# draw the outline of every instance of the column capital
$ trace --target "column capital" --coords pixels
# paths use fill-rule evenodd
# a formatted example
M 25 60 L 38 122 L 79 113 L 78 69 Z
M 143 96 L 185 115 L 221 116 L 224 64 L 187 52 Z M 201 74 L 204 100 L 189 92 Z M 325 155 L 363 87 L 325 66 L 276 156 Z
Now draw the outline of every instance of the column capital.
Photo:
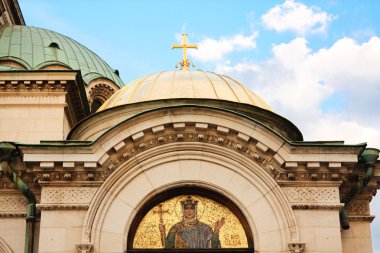
M 305 247 L 305 243 L 289 243 L 288 245 L 292 253 L 303 253 L 304 247 Z

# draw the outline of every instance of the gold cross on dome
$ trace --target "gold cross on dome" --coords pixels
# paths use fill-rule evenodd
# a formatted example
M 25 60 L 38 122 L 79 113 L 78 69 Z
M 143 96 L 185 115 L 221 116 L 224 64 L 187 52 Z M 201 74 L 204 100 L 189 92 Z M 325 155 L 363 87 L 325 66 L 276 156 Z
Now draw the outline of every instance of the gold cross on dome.
M 172 45 L 172 49 L 181 48 L 183 48 L 183 59 L 179 62 L 181 66 L 181 70 L 189 70 L 190 66 L 190 61 L 191 60 L 187 59 L 187 48 L 192 49 L 198 49 L 198 48 L 197 44 L 187 44 L 187 34 L 182 34 L 183 40 L 183 44 L 176 44 Z

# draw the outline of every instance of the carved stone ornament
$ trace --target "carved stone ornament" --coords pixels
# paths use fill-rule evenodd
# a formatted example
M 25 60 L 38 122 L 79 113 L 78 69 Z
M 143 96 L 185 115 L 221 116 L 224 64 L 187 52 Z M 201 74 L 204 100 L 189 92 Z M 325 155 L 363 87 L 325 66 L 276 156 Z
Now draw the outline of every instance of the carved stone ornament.
M 43 189 L 42 200 L 42 204 L 86 204 L 90 203 L 97 190 L 97 187 L 50 187 Z
M 27 202 L 24 196 L 16 196 L 6 195 L 4 196 L 0 196 L 0 204 L 1 202 L 0 209 L 0 213 L 3 212 L 17 212 L 26 213 L 27 207 Z
M 89 253 L 93 252 L 93 245 L 91 244 L 77 244 L 76 247 L 78 253 Z
M 369 202 L 364 200 L 365 201 L 354 201 L 349 204 L 349 208 L 348 208 L 350 216 L 351 215 L 370 215 Z
M 292 203 L 321 203 L 319 202 L 326 203 L 339 203 L 339 192 L 337 188 L 329 187 L 297 187 L 295 188 L 283 188 L 284 191 L 287 196 L 288 200 Z
M 289 243 L 288 245 L 292 253 L 302 253 L 304 251 L 305 243 Z

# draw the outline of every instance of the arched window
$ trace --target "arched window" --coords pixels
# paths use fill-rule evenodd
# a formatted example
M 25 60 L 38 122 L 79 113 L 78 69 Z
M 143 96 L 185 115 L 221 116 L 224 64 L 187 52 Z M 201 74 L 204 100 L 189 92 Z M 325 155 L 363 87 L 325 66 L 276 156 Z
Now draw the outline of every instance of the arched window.
M 142 253 L 147 252 L 203 252 L 207 251 L 216 252 L 253 252 L 253 239 L 251 231 L 243 214 L 237 206 L 230 200 L 222 195 L 207 189 L 195 187 L 182 187 L 173 189 L 154 197 L 141 208 L 131 226 L 128 236 L 128 252 Z
M 97 99 L 93 100 L 93 101 L 91 105 L 91 113 L 94 113 L 101 107 L 102 103 L 100 100 Z
M 51 42 L 49 45 L 50 48 L 53 48 L 60 49 L 59 44 L 55 42 Z

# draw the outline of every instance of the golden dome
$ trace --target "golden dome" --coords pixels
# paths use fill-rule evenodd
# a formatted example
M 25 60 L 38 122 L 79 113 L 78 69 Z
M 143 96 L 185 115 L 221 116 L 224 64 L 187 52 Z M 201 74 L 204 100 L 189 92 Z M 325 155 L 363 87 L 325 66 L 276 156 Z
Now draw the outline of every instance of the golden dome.
M 151 74 L 133 81 L 118 91 L 99 108 L 98 112 L 117 106 L 121 105 L 154 100 L 181 98 L 208 99 L 225 100 L 240 103 L 250 104 L 267 110 L 271 110 L 269 106 L 258 96 L 242 84 L 229 77 L 211 72 L 199 70 L 175 70 L 173 71 L 165 71 Z

